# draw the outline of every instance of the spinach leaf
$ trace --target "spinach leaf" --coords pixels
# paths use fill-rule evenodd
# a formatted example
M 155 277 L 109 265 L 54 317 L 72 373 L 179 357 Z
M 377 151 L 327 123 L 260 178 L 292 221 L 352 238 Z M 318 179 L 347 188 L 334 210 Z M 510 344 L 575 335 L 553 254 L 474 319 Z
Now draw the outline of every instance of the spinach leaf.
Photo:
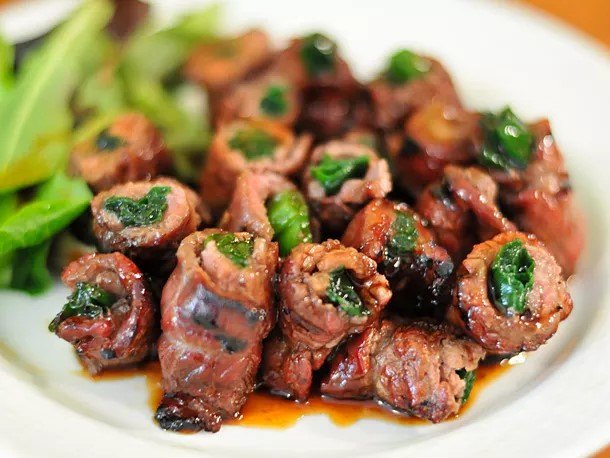
M 535 262 L 526 249 L 521 240 L 517 239 L 507 243 L 500 249 L 493 262 L 490 269 L 491 274 L 490 278 L 494 302 L 497 308 L 506 314 L 510 314 L 515 313 L 520 314 L 525 311 L 527 303 L 527 296 L 529 292 L 533 287 Z
M 308 74 L 313 77 L 316 77 L 326 73 L 334 72 L 335 68 L 336 55 L 337 51 L 337 46 L 334 42 L 324 35 L 320 33 L 313 33 L 303 38 L 300 51 L 301 60 Z
M 352 158 L 334 159 L 326 153 L 320 162 L 316 166 L 312 167 L 311 172 L 312 176 L 320 183 L 325 190 L 327 195 L 333 195 L 337 193 L 345 181 L 352 178 L 362 178 L 366 173 L 369 162 L 369 157 L 365 155 Z
M 249 160 L 254 160 L 270 156 L 273 154 L 278 144 L 276 139 L 263 130 L 252 127 L 247 127 L 237 131 L 228 143 L 231 148 L 239 151 Z
M 147 226 L 158 223 L 162 218 L 168 206 L 167 201 L 167 196 L 171 191 L 171 187 L 167 186 L 154 186 L 148 191 L 146 195 L 137 200 L 126 197 L 114 196 L 109 197 L 104 203 L 104 209 L 116 214 L 117 218 L 127 227 L 138 227 Z
M 466 371 L 465 369 L 461 369 L 456 372 L 460 378 L 465 381 L 465 385 L 461 401 L 462 404 L 466 403 L 470 396 L 473 387 L 476 380 L 476 371 Z
M 387 244 L 386 249 L 388 259 L 397 258 L 409 254 L 416 246 L 417 239 L 419 235 L 417 230 L 417 226 L 415 220 L 411 214 L 403 211 L 395 211 L 395 218 L 391 226 L 391 237 Z
M 428 60 L 406 49 L 402 49 L 391 56 L 385 75 L 386 79 L 395 84 L 403 84 L 411 80 L 422 77 L 430 71 L 431 65 Z
M 62 165 L 70 146 L 70 135 L 73 122 L 69 107 L 69 97 L 77 81 L 80 60 L 111 16 L 112 8 L 107 0 L 88 0 L 63 25 L 59 26 L 39 48 L 30 55 L 27 65 L 18 76 L 14 86 L 0 101 L 0 193 L 37 183 L 49 177 Z
M 0 255 L 22 248 L 38 245 L 66 227 L 86 209 L 92 197 L 91 191 L 82 179 L 69 178 L 61 172 L 39 187 L 34 199 L 21 207 L 0 225 Z
M 67 303 L 63 306 L 62 310 L 49 325 L 49 329 L 52 333 L 57 329 L 58 325 L 67 318 L 75 316 L 84 316 L 90 318 L 95 318 L 105 313 L 117 300 L 116 296 L 106 291 L 97 285 L 92 283 L 78 282 L 74 291 L 67 299 Z
M 266 92 L 260 103 L 261 110 L 267 115 L 271 117 L 279 117 L 285 114 L 288 109 L 288 102 L 286 99 L 287 88 L 283 86 L 272 85 L 268 87 Z
M 37 295 L 46 291 L 52 285 L 52 277 L 47 267 L 47 259 L 51 243 L 50 238 L 40 244 L 22 249 L 16 251 L 13 258 L 12 275 L 10 286 L 12 289 L 16 289 L 24 291 L 32 295 Z
M 363 302 L 355 289 L 355 285 L 349 275 L 347 270 L 342 266 L 330 272 L 330 281 L 327 290 L 327 296 L 330 302 L 338 306 L 350 317 L 370 314 L 369 310 L 365 307 Z
M 214 241 L 219 252 L 221 253 L 229 259 L 236 265 L 242 268 L 247 266 L 252 255 L 254 246 L 254 242 L 252 237 L 245 240 L 238 238 L 234 233 L 217 233 L 211 235 L 206 238 L 204 245 L 206 245 L 212 241 Z

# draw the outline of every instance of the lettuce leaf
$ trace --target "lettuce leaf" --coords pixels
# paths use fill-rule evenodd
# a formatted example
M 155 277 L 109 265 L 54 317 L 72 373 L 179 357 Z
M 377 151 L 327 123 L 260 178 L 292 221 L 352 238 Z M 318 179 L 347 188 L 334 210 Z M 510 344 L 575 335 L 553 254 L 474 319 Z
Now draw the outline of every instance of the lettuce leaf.
M 77 81 L 80 59 L 86 55 L 88 48 L 108 21 L 112 13 L 112 8 L 108 0 L 88 0 L 63 24 L 56 29 L 42 45 L 28 57 L 27 64 L 18 75 L 13 88 L 6 93 L 0 101 L 0 193 L 31 185 L 49 178 L 63 163 L 69 149 L 73 120 L 69 108 L 69 98 Z
M 21 290 L 33 295 L 43 294 L 52 284 L 52 277 L 47 267 L 47 259 L 51 243 L 50 239 L 38 245 L 16 251 L 13 259 L 12 274 L 10 285 L 11 288 Z

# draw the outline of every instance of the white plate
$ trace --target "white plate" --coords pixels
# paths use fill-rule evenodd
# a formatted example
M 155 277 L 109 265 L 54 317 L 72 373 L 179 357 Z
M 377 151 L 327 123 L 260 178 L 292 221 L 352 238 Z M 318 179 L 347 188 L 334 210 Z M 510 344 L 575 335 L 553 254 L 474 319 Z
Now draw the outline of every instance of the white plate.
M 346 56 L 362 76 L 377 70 L 386 54 L 396 47 L 407 46 L 437 56 L 450 68 L 467 102 L 475 108 L 496 108 L 508 103 L 527 119 L 549 115 L 557 138 L 566 155 L 578 198 L 588 218 L 588 250 L 572 289 L 576 304 L 574 313 L 551 342 L 486 389 L 461 419 L 436 426 L 401 426 L 367 419 L 347 428 L 336 427 L 325 417 L 306 417 L 290 430 L 274 430 L 225 426 L 219 434 L 180 435 L 163 432 L 153 425 L 144 378 L 93 383 L 78 375 L 79 368 L 68 345 L 45 330 L 46 326 L 63 302 L 67 292 L 59 287 L 43 298 L 33 299 L 17 293 L 0 292 L 0 455 L 70 457 L 146 456 L 151 457 L 216 456 L 361 456 L 403 456 L 407 453 L 422 456 L 574 456 L 586 454 L 610 441 L 610 365 L 607 361 L 610 344 L 607 282 L 610 271 L 608 250 L 610 202 L 607 196 L 610 143 L 608 116 L 610 105 L 610 60 L 603 50 L 574 32 L 532 12 L 494 2 L 438 0 L 415 3 L 403 1 L 349 1 L 311 0 L 304 2 L 247 0 L 227 2 L 227 21 L 234 30 L 253 23 L 263 25 L 279 39 L 311 29 L 322 29 L 337 37 Z M 43 9 L 23 5 L 0 16 L 0 26 L 14 38 L 27 36 L 62 12 L 75 1 L 55 2 Z M 157 2 L 164 20 L 197 1 L 169 1 Z

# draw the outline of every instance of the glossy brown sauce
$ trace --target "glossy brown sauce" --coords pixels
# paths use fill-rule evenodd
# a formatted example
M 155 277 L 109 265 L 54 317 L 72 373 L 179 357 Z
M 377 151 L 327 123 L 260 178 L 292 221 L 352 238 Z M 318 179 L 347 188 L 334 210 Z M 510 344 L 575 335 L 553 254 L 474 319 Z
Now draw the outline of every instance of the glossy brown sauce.
M 295 425 L 300 418 L 310 415 L 325 415 L 337 426 L 350 426 L 362 419 L 375 419 L 403 425 L 421 425 L 429 422 L 415 418 L 398 415 L 370 401 L 339 401 L 316 395 L 311 396 L 307 403 L 298 403 L 261 391 L 256 391 L 250 395 L 240 418 L 228 420 L 224 424 L 273 429 L 283 429 Z M 82 375 L 94 381 L 102 381 L 123 379 L 138 376 L 144 376 L 149 394 L 148 402 L 151 410 L 155 411 L 162 398 L 161 373 L 159 361 L 152 361 L 139 367 L 106 371 L 96 376 L 91 376 L 83 369 Z M 462 411 L 475 403 L 478 396 L 486 386 L 495 380 L 511 366 L 503 363 L 482 365 L 477 370 L 477 379 L 474 385 L 469 401 Z

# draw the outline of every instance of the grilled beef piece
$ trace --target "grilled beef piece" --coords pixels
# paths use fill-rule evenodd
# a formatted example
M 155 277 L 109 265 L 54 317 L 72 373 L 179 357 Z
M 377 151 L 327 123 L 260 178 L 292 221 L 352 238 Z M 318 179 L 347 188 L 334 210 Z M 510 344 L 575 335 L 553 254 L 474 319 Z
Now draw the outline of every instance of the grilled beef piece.
M 184 72 L 187 78 L 204 87 L 213 95 L 225 90 L 232 85 L 265 66 L 272 57 L 271 45 L 268 36 L 262 31 L 253 29 L 239 36 L 200 45 L 192 54 L 184 66 Z
M 518 232 L 506 232 L 498 235 L 492 239 L 477 245 L 462 263 L 458 270 L 457 288 L 447 316 L 449 320 L 459 326 L 490 353 L 497 354 L 510 354 L 522 351 L 533 351 L 546 342 L 557 330 L 560 322 L 570 314 L 573 304 L 565 282 L 561 275 L 561 268 L 543 244 L 534 237 Z M 516 240 L 520 241 L 533 261 L 532 283 L 524 292 L 524 307 L 522 311 L 510 308 L 505 310 L 498 306 L 496 296 L 504 290 L 494 285 L 494 278 L 490 270 L 500 250 L 509 243 Z M 518 265 L 515 270 L 520 273 L 526 270 L 527 265 Z M 508 292 L 515 294 L 514 286 L 509 284 Z
M 143 274 L 132 261 L 120 253 L 86 255 L 68 265 L 62 274 L 62 280 L 66 286 L 75 291 L 64 308 L 51 323 L 50 328 L 61 338 L 69 342 L 74 346 L 79 357 L 91 374 L 96 374 L 105 369 L 128 366 L 140 362 L 149 356 L 158 333 L 158 326 L 156 322 L 157 308 Z
M 392 189 L 392 181 L 387 162 L 379 157 L 374 149 L 361 143 L 345 141 L 333 141 L 320 145 L 313 151 L 309 166 L 306 170 L 304 177 L 304 193 L 314 213 L 324 229 L 332 235 L 341 234 L 356 213 L 370 201 L 377 198 L 384 198 Z
M 418 308 L 434 309 L 447 303 L 450 299 L 451 279 L 453 264 L 446 250 L 437 244 L 431 231 L 426 227 L 427 223 L 405 203 L 394 203 L 384 199 L 378 199 L 371 202 L 357 214 L 348 226 L 342 239 L 342 243 L 355 248 L 375 261 L 379 270 L 390 282 L 393 292 L 404 290 L 407 296 L 415 301 Z
M 238 119 L 251 118 L 276 122 L 288 127 L 293 126 L 297 120 L 301 107 L 300 93 L 290 79 L 272 71 L 268 71 L 242 82 L 238 82 L 229 90 L 216 100 L 216 103 L 212 110 L 214 117 L 213 124 L 219 126 Z
M 146 20 L 149 14 L 150 6 L 149 4 L 139 0 L 114 0 L 115 10 L 112 18 L 106 29 L 120 40 L 126 40 L 136 29 L 136 28 Z
M 210 206 L 215 214 L 219 214 L 229 202 L 239 175 L 246 169 L 257 171 L 270 171 L 289 177 L 299 173 L 307 159 L 312 139 L 307 134 L 296 137 L 290 130 L 278 123 L 252 120 L 242 120 L 223 125 L 215 133 L 200 180 L 201 194 L 204 202 Z
M 282 334 L 276 334 L 265 348 L 263 371 L 263 381 L 273 391 L 302 400 L 306 399 L 311 388 L 312 372 L 318 369 L 332 350 L 349 335 L 361 332 L 377 320 L 379 314 L 390 300 L 392 294 L 387 279 L 376 272 L 376 262 L 352 248 L 346 248 L 334 239 L 320 244 L 302 244 L 296 247 L 284 261 L 279 278 L 279 294 L 280 298 L 279 321 Z
M 396 410 L 437 423 L 451 416 L 456 415 L 467 398 L 472 384 L 472 373 L 486 353 L 480 346 L 467 338 L 458 336 L 450 325 L 419 321 L 400 324 L 384 319 L 380 324 L 367 329 L 364 333 L 354 337 L 333 358 L 329 375 L 323 381 L 321 387 L 322 394 L 342 399 L 374 399 Z
M 460 263 L 476 242 L 486 240 L 501 232 L 516 230 L 516 226 L 503 215 L 497 206 L 498 194 L 498 187 L 491 177 L 481 170 L 475 167 L 464 168 L 452 165 L 445 167 L 443 180 L 429 185 L 419 198 L 416 208 L 418 212 L 429 222 L 439 244 L 446 248 L 455 263 Z
M 433 102 L 438 102 L 458 108 L 462 106 L 447 70 L 437 61 L 428 57 L 424 58 L 430 63 L 430 69 L 428 73 L 419 78 L 412 79 L 402 84 L 392 83 L 383 75 L 368 85 L 368 90 L 371 96 L 374 113 L 375 125 L 382 130 L 389 132 L 400 127 L 405 120 L 407 116 Z
M 524 170 L 512 169 L 505 171 L 489 171 L 500 186 L 502 202 L 514 216 L 515 223 L 524 231 L 535 234 L 539 240 L 543 242 L 561 266 L 566 278 L 573 274 L 578 260 L 585 244 L 585 230 L 583 216 L 574 201 L 563 157 L 553 137 L 549 122 L 544 120 L 529 126 L 535 138 L 535 149 L 532 159 Z
M 183 241 L 177 253 L 178 261 L 177 266 L 164 287 L 161 301 L 162 335 L 159 341 L 159 355 L 163 377 L 164 397 L 157 411 L 156 418 L 162 428 L 174 430 L 192 429 L 218 432 L 223 420 L 237 416 L 247 397 L 254 388 L 255 377 L 261 357 L 262 342 L 275 323 L 272 283 L 278 260 L 278 244 L 243 233 L 230 234 L 213 228 L 190 235 Z M 232 254 L 226 252 L 224 235 L 249 245 L 252 251 L 244 253 L 244 245 Z
M 386 136 L 386 144 L 398 186 L 416 197 L 426 185 L 442 177 L 444 167 L 449 164 L 465 164 L 472 163 L 481 144 L 481 136 L 478 114 L 468 112 L 458 106 L 435 101 L 419 109 L 406 121 L 403 132 L 392 133 Z
M 72 173 L 83 178 L 96 193 L 110 188 L 115 185 L 138 180 L 149 180 L 171 169 L 171 159 L 160 133 L 149 120 L 142 115 L 134 113 L 118 116 L 109 127 L 93 138 L 77 145 L 71 153 L 70 162 L 70 169 Z
M 274 231 L 267 215 L 266 201 L 273 196 L 283 191 L 296 189 L 295 185 L 282 176 L 271 172 L 255 172 L 247 170 L 240 175 L 237 181 L 232 199 L 219 224 L 222 229 L 234 232 L 247 232 L 270 241 L 274 238 Z
M 175 252 L 182 239 L 197 230 L 201 224 L 210 222 L 210 216 L 197 195 L 188 187 L 170 178 L 160 178 L 150 181 L 132 182 L 116 186 L 95 196 L 91 204 L 93 219 L 93 230 L 102 251 L 121 251 L 145 264 L 152 262 L 158 266 L 167 263 L 167 267 L 171 270 L 175 259 Z M 151 197 L 151 193 L 160 191 L 159 202 Z M 125 199 L 133 201 L 125 203 Z

